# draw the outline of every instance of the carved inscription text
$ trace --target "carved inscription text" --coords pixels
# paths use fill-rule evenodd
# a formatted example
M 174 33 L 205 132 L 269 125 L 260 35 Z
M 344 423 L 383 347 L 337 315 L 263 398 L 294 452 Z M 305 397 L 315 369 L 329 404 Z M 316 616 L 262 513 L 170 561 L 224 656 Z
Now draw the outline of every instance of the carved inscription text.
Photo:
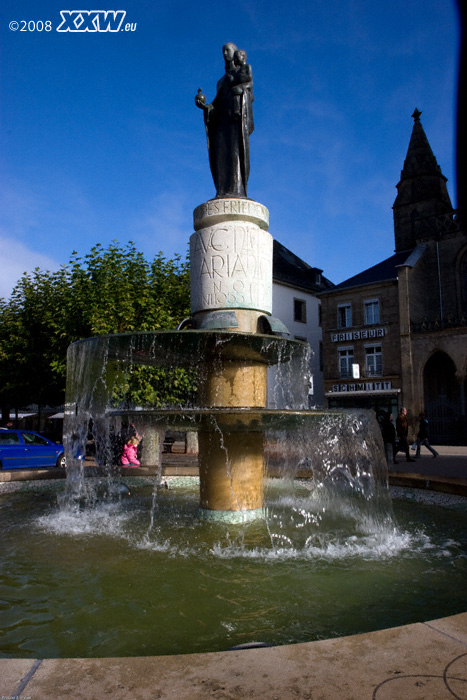
M 246 308 L 263 310 L 271 314 L 272 300 L 272 236 L 251 222 L 236 222 L 225 222 L 202 229 L 193 234 L 190 240 L 191 269 L 192 271 L 191 284 L 192 311 L 220 308 Z

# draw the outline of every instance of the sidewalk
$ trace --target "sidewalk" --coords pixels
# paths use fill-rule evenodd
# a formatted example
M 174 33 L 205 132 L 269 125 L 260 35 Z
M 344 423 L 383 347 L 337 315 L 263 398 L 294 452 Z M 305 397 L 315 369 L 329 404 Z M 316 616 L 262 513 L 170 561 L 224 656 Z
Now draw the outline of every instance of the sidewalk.
M 151 657 L 83 659 L 0 659 L 1 689 L 4 698 L 29 698 L 33 700 L 47 700 L 51 698 L 72 698 L 76 700 L 101 700 L 106 697 L 117 700 L 243 700 L 250 698 L 257 700 L 395 700 L 465 700 L 467 696 L 467 612 L 456 616 L 353 636 L 285 646 L 213 653 Z
M 467 446 L 433 446 L 439 454 L 435 459 L 428 450 L 423 447 L 419 458 L 412 462 L 407 462 L 403 453 L 398 453 L 398 463 L 389 468 L 389 484 L 395 486 L 406 486 L 414 488 L 420 488 L 460 495 L 467 496 Z
M 430 452 L 422 445 L 420 456 L 415 462 L 407 462 L 404 454 L 400 452 L 397 456 L 398 464 L 393 467 L 392 471 L 400 473 L 411 473 L 460 479 L 467 479 L 467 446 L 432 446 L 440 454 L 435 459 Z M 415 452 L 411 450 L 411 456 L 415 457 Z

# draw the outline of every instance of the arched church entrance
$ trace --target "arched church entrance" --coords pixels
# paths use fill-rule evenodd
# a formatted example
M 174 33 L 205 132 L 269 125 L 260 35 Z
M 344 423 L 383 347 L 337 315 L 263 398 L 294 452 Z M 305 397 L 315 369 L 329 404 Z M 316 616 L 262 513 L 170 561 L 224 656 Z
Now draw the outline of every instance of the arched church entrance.
M 458 438 L 457 431 L 459 416 L 459 395 L 458 384 L 456 380 L 456 369 L 453 361 L 445 352 L 437 351 L 426 363 L 423 374 L 425 409 L 429 423 L 431 441 L 435 444 L 457 444 Z

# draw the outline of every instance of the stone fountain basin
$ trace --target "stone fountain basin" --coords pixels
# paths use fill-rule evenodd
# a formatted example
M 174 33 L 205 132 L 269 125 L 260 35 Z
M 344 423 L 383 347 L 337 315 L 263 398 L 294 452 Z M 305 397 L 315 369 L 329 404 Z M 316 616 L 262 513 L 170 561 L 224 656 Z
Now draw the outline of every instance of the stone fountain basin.
M 257 333 L 205 330 L 184 330 L 180 331 L 160 331 L 148 332 L 144 331 L 92 337 L 77 341 L 70 348 L 78 348 L 84 345 L 93 346 L 95 357 L 100 360 L 99 349 L 105 346 L 107 360 L 127 361 L 170 368 L 177 367 L 192 367 L 200 362 L 218 359 L 228 360 L 232 359 L 264 363 L 270 365 L 291 361 L 302 357 L 308 346 L 304 342 L 292 339 Z

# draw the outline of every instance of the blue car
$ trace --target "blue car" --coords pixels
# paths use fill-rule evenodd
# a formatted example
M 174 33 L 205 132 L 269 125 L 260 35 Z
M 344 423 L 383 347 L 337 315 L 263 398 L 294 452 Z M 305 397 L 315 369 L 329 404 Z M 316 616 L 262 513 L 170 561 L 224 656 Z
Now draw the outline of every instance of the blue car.
M 22 469 L 56 467 L 66 467 L 65 463 L 64 448 L 62 444 L 54 443 L 37 433 L 31 431 L 21 430 L 0 430 L 0 469 Z

